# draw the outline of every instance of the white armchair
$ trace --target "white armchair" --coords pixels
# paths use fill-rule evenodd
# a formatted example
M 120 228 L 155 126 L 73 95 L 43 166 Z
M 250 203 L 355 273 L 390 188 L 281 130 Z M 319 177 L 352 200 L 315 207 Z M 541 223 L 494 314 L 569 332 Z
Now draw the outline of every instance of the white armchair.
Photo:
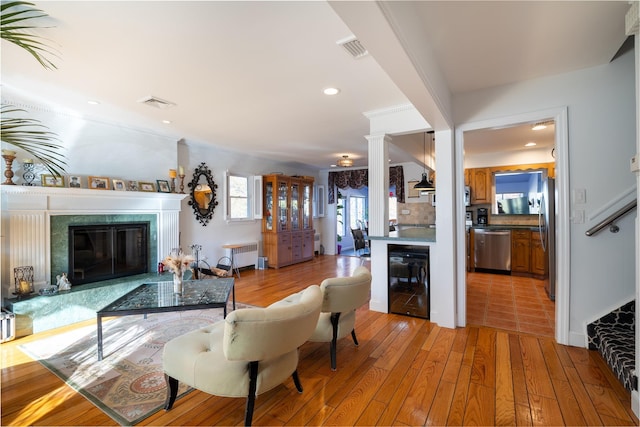
M 336 353 L 337 341 L 350 333 L 355 345 L 358 346 L 355 330 L 356 309 L 367 303 L 370 299 L 371 282 L 372 278 L 369 270 L 363 266 L 359 266 L 354 272 L 352 276 L 331 278 L 325 279 L 320 285 L 323 295 L 322 311 L 315 330 L 309 341 L 318 342 L 330 342 L 331 369 L 336 371 Z
M 163 355 L 163 366 L 168 389 L 165 409 L 170 410 L 176 399 L 179 381 L 212 395 L 228 397 L 247 397 L 245 416 L 245 424 L 251 426 L 255 397 L 279 385 L 291 375 L 298 391 L 303 392 L 297 373 L 298 347 L 308 340 L 317 324 L 322 302 L 322 294 L 318 285 L 313 285 L 302 291 L 264 308 L 239 309 L 230 313 L 224 321 L 178 337 L 165 344 Z

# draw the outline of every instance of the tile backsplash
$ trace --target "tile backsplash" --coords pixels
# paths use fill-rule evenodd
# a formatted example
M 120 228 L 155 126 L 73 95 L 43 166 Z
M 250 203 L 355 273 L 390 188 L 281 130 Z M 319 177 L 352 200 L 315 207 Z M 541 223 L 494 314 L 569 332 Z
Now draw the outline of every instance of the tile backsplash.
M 397 222 L 399 224 L 435 224 L 436 215 L 435 208 L 429 201 L 424 203 L 397 203 L 397 211 L 398 215 Z M 408 211 L 408 214 L 402 214 L 403 211 Z

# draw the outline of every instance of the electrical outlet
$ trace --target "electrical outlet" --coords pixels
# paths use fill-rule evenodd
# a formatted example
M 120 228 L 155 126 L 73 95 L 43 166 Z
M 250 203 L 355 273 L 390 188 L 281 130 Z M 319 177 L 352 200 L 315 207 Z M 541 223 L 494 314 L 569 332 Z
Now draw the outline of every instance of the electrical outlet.
M 572 218 L 572 222 L 575 224 L 581 224 L 585 222 L 585 211 L 583 210 L 575 210 Z
M 404 215 L 408 215 L 410 214 L 410 210 L 406 209 L 404 209 L 400 212 Z

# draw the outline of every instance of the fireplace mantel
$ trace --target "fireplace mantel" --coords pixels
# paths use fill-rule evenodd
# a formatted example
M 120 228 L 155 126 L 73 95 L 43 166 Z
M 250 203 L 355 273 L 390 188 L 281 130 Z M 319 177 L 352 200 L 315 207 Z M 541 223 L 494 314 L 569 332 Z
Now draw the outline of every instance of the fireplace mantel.
M 2 205 L 2 297 L 10 297 L 13 289 L 13 267 L 25 265 L 33 265 L 35 274 L 34 283 L 36 290 L 45 286 L 51 275 L 51 230 L 50 218 L 57 215 L 138 214 L 155 214 L 158 222 L 157 249 L 156 259 L 160 259 L 174 248 L 179 246 L 179 213 L 181 209 L 181 201 L 188 195 L 184 194 L 82 189 L 68 188 L 15 186 L 1 185 Z

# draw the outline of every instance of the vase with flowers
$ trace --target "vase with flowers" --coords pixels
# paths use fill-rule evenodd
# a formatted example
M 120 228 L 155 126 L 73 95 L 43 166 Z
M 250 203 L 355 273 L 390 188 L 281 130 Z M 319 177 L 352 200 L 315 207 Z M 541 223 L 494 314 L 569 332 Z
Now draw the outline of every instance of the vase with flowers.
M 173 272 L 174 292 L 176 294 L 182 294 L 183 288 L 183 279 L 184 273 L 196 259 L 191 255 L 184 254 L 182 251 L 174 251 L 162 260 L 162 264 Z

